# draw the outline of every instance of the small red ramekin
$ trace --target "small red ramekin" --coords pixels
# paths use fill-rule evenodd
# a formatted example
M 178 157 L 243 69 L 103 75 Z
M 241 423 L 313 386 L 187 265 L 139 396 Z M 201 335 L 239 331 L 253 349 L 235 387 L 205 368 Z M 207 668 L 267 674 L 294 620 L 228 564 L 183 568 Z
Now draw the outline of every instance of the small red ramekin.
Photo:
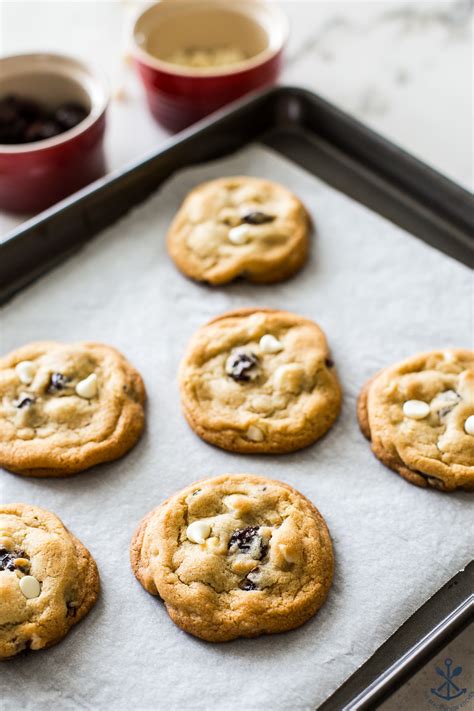
M 249 92 L 275 83 L 281 68 L 283 51 L 288 37 L 288 22 L 285 15 L 276 5 L 255 0 L 162 0 L 141 13 L 132 27 L 132 52 L 135 64 L 143 82 L 150 110 L 159 122 L 172 131 L 180 130 L 217 109 Z M 249 58 L 235 64 L 221 67 L 193 68 L 173 64 L 165 60 L 173 51 L 192 47 L 201 48 L 213 48 L 233 45 L 244 50 Z
M 0 96 L 15 95 L 36 100 L 45 105 L 53 107 L 65 102 L 79 102 L 89 110 L 88 116 L 75 127 L 55 137 L 30 143 L 14 145 L 0 144 L 0 209 L 18 213 L 32 213 L 39 212 L 105 174 L 105 161 L 103 149 L 103 140 L 108 93 L 105 83 L 81 61 L 61 55 L 41 53 L 5 57 L 0 60 Z

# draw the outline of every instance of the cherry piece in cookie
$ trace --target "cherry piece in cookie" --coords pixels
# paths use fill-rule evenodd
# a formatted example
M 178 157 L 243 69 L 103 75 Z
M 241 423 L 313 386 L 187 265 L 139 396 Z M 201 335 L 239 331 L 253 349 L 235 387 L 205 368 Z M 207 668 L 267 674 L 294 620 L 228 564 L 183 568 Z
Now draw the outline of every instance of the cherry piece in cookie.
M 274 215 L 270 215 L 266 213 L 260 211 L 256 211 L 245 214 L 242 218 L 242 221 L 248 224 L 257 225 L 266 224 L 272 222 L 276 219 Z
M 49 393 L 56 393 L 66 388 L 68 382 L 68 378 L 64 374 L 55 372 L 51 374 L 50 378 L 50 382 L 47 391 Z
M 243 349 L 237 349 L 228 357 L 226 364 L 226 374 L 238 382 L 240 381 L 247 382 L 258 377 L 258 357 L 250 351 L 246 351 Z
M 8 549 L 4 547 L 0 547 L 0 572 L 3 570 L 9 570 L 15 572 L 17 569 L 22 570 L 29 567 L 29 559 L 24 550 L 19 549 Z
M 251 557 L 257 560 L 261 560 L 265 555 L 268 549 L 268 548 L 259 532 L 259 526 L 249 526 L 242 529 L 237 529 L 232 534 L 229 543 L 229 552 L 240 553 L 238 552 L 249 553 Z

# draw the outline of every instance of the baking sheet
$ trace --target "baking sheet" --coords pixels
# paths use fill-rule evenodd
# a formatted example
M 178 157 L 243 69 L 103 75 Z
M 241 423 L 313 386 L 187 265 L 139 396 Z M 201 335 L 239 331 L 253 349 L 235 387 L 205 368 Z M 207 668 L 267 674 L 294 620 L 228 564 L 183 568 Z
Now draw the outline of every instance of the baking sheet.
M 5 709 L 109 709 L 312 709 L 326 698 L 388 638 L 402 622 L 470 559 L 474 540 L 468 493 L 445 494 L 414 488 L 375 460 L 356 423 L 355 402 L 360 386 L 376 370 L 423 349 L 472 345 L 472 277 L 469 270 L 328 186 L 270 150 L 254 145 L 231 157 L 181 172 L 139 208 L 103 233 L 71 259 L 19 295 L 2 310 L 0 339 L 2 353 L 33 339 L 100 340 L 120 348 L 142 372 L 149 392 L 147 434 L 125 459 L 64 480 L 35 480 L 2 473 L 0 488 L 2 500 L 29 502 L 55 511 L 92 552 L 99 565 L 103 588 L 100 601 L 87 617 L 56 648 L 14 659 L 2 666 L 0 683 Z M 287 481 L 308 496 L 326 518 L 334 540 L 336 559 L 335 581 L 327 603 L 312 621 L 290 633 L 215 645 L 192 638 L 171 623 L 161 602 L 146 593 L 132 576 L 128 556 L 129 542 L 138 520 L 152 507 L 193 480 L 226 472 L 250 472 Z M 187 341 L 199 326 L 222 311 L 242 306 L 264 306 L 291 310 L 317 320 L 327 334 L 345 392 L 341 418 L 323 440 L 306 450 L 285 456 L 237 456 L 204 444 L 187 426 L 180 412 L 176 370 Z M 245 173 L 282 181 L 304 200 L 317 225 L 310 262 L 298 276 L 283 284 L 262 287 L 241 282 L 215 289 L 193 283 L 178 273 L 165 253 L 166 228 L 187 191 L 203 179 Z

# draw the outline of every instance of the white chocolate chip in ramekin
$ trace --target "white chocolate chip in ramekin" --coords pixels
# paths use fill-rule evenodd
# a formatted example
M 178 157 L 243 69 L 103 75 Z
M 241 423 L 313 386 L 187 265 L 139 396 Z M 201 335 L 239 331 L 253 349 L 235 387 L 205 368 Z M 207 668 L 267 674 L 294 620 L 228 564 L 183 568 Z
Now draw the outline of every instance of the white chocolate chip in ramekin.
M 250 425 L 250 426 L 247 430 L 247 438 L 251 441 L 256 442 L 260 442 L 264 440 L 264 435 L 263 431 L 254 425 Z
M 90 399 L 96 396 L 98 391 L 97 382 L 97 377 L 95 373 L 92 373 L 86 378 L 78 383 L 75 388 L 75 392 L 81 397 L 85 399 Z
M 465 420 L 464 427 L 465 432 L 469 435 L 474 435 L 474 415 L 471 415 Z
M 409 400 L 404 402 L 403 407 L 403 412 L 405 416 L 412 419 L 419 420 L 423 419 L 429 415 L 430 411 L 430 405 L 424 401 L 416 400 Z
M 16 373 L 22 383 L 28 385 L 33 381 L 35 373 L 35 367 L 33 362 L 25 360 L 18 363 L 15 368 Z
M 35 598 L 39 596 L 41 591 L 41 587 L 39 581 L 33 576 L 28 575 L 23 577 L 19 580 L 19 586 L 21 591 L 25 598 L 30 599 Z
M 277 390 L 287 393 L 297 394 L 301 391 L 303 386 L 304 370 L 301 365 L 294 363 L 280 366 L 275 372 L 274 377 L 274 383 Z
M 251 229 L 248 224 L 243 224 L 229 230 L 228 238 L 230 242 L 236 245 L 240 245 L 244 244 L 248 242 L 251 236 Z
M 198 520 L 193 522 L 187 527 L 186 531 L 186 535 L 187 539 L 193 543 L 203 544 L 209 536 L 211 532 L 211 526 L 206 521 Z
M 272 354 L 280 352 L 283 348 L 283 344 L 277 338 L 270 334 L 266 334 L 261 337 L 259 342 L 260 348 L 264 353 Z

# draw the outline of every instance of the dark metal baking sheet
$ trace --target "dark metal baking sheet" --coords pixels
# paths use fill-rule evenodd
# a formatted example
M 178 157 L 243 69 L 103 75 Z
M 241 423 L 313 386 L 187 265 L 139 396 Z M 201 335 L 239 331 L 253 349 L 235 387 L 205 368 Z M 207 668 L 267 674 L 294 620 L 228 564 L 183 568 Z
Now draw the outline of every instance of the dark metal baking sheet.
M 121 171 L 96 182 L 16 229 L 0 247 L 0 303 L 4 303 L 22 288 L 58 263 L 153 192 L 173 173 L 181 168 L 230 154 L 252 141 L 261 142 L 279 152 L 336 188 L 362 203 L 441 251 L 470 266 L 474 266 L 474 199 L 469 193 L 314 94 L 298 88 L 281 87 L 253 96 L 203 121 L 169 141 L 163 149 Z M 324 711 L 375 708 L 464 627 L 472 616 L 474 564 L 469 565 L 423 606 L 321 707 Z

